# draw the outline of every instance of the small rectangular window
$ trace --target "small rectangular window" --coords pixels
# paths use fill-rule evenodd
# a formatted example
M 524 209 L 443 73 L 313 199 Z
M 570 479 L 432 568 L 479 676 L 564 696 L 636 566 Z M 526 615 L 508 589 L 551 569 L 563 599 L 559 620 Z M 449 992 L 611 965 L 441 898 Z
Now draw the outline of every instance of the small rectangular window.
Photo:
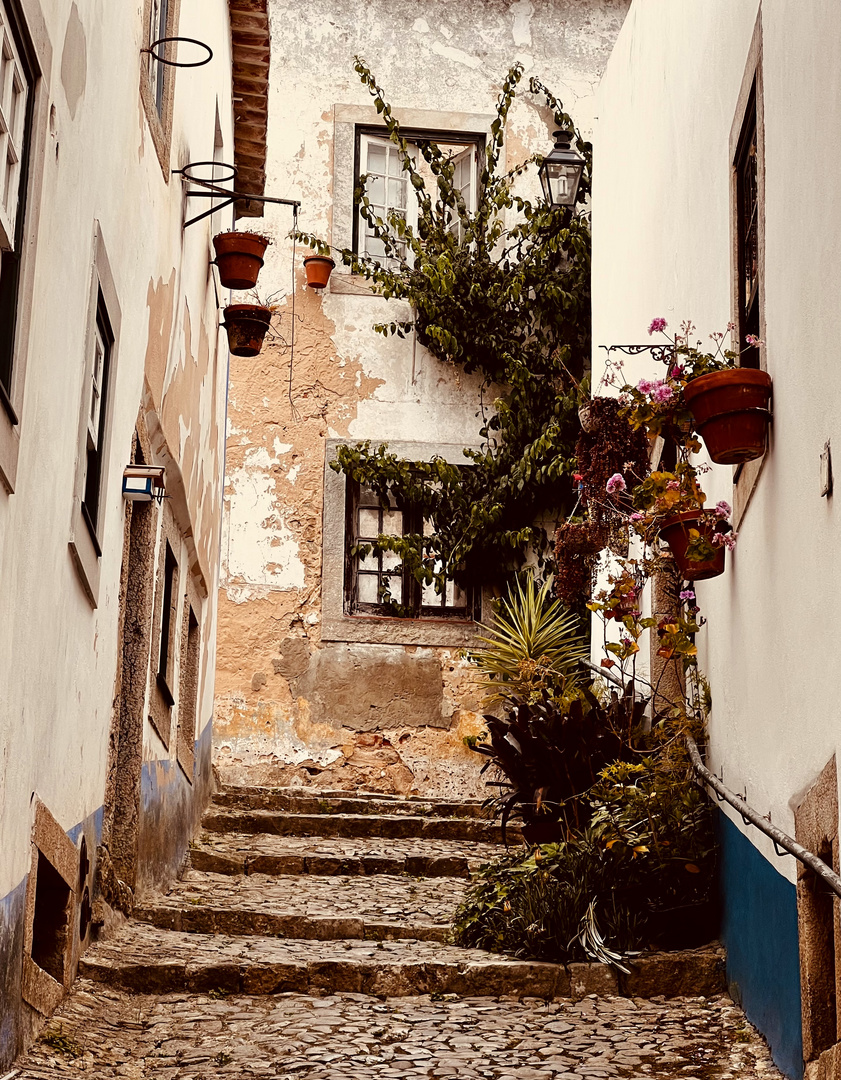
M 160 635 L 157 683 L 166 703 L 170 707 L 175 703 L 171 688 L 174 684 L 172 667 L 174 659 L 173 639 L 176 627 L 177 576 L 178 564 L 169 542 L 165 541 L 165 554 L 162 603 L 160 617 Z
M 365 192 L 374 214 L 384 222 L 390 218 L 402 218 L 410 228 L 417 228 L 418 202 L 408 173 L 404 168 L 397 146 L 381 134 L 362 131 L 358 133 L 358 166 L 355 178 L 356 183 L 365 175 Z M 407 140 L 408 152 L 414 167 L 425 183 L 427 191 L 434 194 L 438 181 L 423 156 L 422 149 L 425 144 L 435 143 L 453 165 L 453 182 L 462 197 L 469 212 L 475 212 L 478 183 L 478 161 L 479 137 L 449 133 L 419 134 Z M 357 254 L 369 257 L 390 268 L 397 268 L 403 260 L 411 262 L 411 255 L 406 244 L 399 243 L 396 251 L 387 255 L 384 243 L 370 223 L 362 216 L 361 205 L 357 212 Z M 453 207 L 447 210 L 446 228 L 461 242 L 463 235 L 462 222 Z
M 158 115 L 162 117 L 164 104 L 166 65 L 158 60 L 155 56 L 166 56 L 168 45 L 158 45 L 150 56 L 150 60 L 148 69 L 150 86 Z M 147 48 L 167 37 L 168 14 L 169 0 L 151 0 Z
M 410 510 L 401 510 L 394 504 L 383 506 L 377 494 L 372 490 L 348 481 L 347 524 L 346 593 L 350 613 L 410 617 L 470 617 L 470 599 L 467 592 L 450 579 L 441 595 L 437 593 L 434 585 L 421 586 L 412 574 L 402 568 L 400 556 L 393 552 L 371 550 L 380 535 L 399 536 L 422 532 L 431 536 L 432 526 Z M 440 562 L 435 565 L 436 572 L 440 570 Z
M 736 176 L 736 197 L 738 264 L 738 329 L 741 366 L 756 368 L 760 366 L 759 348 L 746 346 L 746 336 L 760 337 L 759 209 L 758 186 L 757 127 L 756 92 L 754 86 L 746 111 L 734 165 Z
M 111 355 L 114 339 L 101 289 L 98 293 L 95 327 L 91 336 L 90 383 L 88 388 L 87 415 L 86 462 L 82 513 L 91 531 L 99 555 L 99 527 L 102 469 L 105 446 L 106 414 Z

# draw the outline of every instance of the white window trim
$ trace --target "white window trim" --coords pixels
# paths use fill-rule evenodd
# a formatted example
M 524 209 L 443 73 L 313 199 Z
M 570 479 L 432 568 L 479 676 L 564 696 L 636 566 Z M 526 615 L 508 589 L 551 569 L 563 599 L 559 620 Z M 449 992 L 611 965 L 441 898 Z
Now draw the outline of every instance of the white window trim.
M 0 402 L 0 493 L 13 494 L 16 488 L 27 361 L 29 351 L 35 298 L 35 269 L 38 255 L 39 221 L 49 123 L 50 93 L 49 74 L 52 68 L 52 46 L 39 0 L 18 0 L 31 47 L 31 58 L 35 68 L 32 92 L 32 123 L 28 151 L 28 167 L 25 216 L 18 295 L 17 315 L 14 333 L 12 375 L 9 397 L 11 413 Z
M 94 609 L 98 606 L 101 556 L 97 548 L 103 549 L 109 506 L 109 461 L 111 449 L 111 433 L 118 361 L 121 313 L 114 281 L 98 222 L 95 229 L 93 265 L 88 308 L 87 331 L 77 445 L 77 458 L 69 543 L 69 550 L 84 590 Z M 101 292 L 113 334 L 108 375 L 110 392 L 106 392 L 106 414 L 101 452 L 102 461 L 100 479 L 99 511 L 96 538 L 92 534 L 82 511 L 86 480 L 89 414 L 94 350 L 93 343 L 97 330 L 97 306 Z
M 373 106 L 335 104 L 334 109 L 333 169 L 333 209 L 329 242 L 334 249 L 353 248 L 354 224 L 357 211 L 354 203 L 356 143 L 358 127 L 374 131 L 378 128 L 385 130 L 382 118 Z M 495 119 L 494 114 L 450 112 L 444 111 L 394 108 L 393 114 L 405 130 L 438 132 L 442 136 L 483 136 L 487 145 L 492 137 L 491 126 Z M 372 290 L 367 281 L 359 275 L 353 275 L 347 267 L 337 266 L 332 274 L 327 289 L 335 293 L 370 295 Z M 504 147 L 499 167 L 504 171 L 507 166 Z
M 23 156 L 23 140 L 29 92 L 22 62 L 12 34 L 4 2 L 0 0 L 0 54 L 5 56 L 3 83 L 0 87 L 0 249 L 12 251 L 14 246 L 21 161 Z M 10 162 L 14 165 L 7 191 L 7 169 Z M 13 113 L 11 125 L 8 118 L 10 109 Z
M 473 645 L 480 630 L 477 623 L 468 617 L 464 619 L 427 617 L 408 619 L 359 613 L 350 615 L 345 612 L 345 572 L 347 479 L 344 473 L 334 471 L 329 464 L 337 458 L 338 447 L 351 444 L 353 440 L 327 439 L 325 445 L 323 522 L 322 597 L 322 640 L 329 641 L 450 647 L 463 647 Z M 388 441 L 389 450 L 406 460 L 428 460 L 436 454 L 452 464 L 462 465 L 466 463 L 463 444 L 443 444 Z M 481 621 L 488 624 L 493 619 L 490 590 L 483 590 L 481 601 Z

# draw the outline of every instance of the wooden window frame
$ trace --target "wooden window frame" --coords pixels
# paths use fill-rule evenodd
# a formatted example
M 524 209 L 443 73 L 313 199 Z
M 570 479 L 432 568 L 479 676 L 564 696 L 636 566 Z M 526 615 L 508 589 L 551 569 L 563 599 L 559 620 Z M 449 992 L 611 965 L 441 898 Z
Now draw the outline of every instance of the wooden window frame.
M 52 47 L 39 0 L 3 0 L 9 26 L 13 31 L 18 52 L 31 80 L 29 90 L 21 148 L 20 194 L 15 224 L 15 252 L 3 252 L 0 270 L 0 325 L 4 328 L 0 343 L 0 368 L 4 369 L 0 382 L 0 490 L 12 495 L 16 489 L 26 371 L 35 303 L 35 279 L 42 186 L 43 182 L 51 95 L 48 77 L 52 67 Z
M 140 75 L 140 95 L 152 139 L 165 182 L 169 184 L 176 67 L 157 63 L 147 51 L 141 54 Z M 177 36 L 180 17 L 180 0 L 159 0 L 166 5 L 166 32 L 163 36 L 171 38 Z M 156 0 L 143 0 L 143 35 L 144 47 L 148 48 L 153 39 L 152 19 Z M 177 43 L 170 42 L 165 45 L 163 56 L 171 60 Z
M 171 746 L 173 720 L 178 704 L 175 692 L 179 685 L 181 635 L 182 631 L 180 617 L 184 592 L 184 564 L 182 560 L 182 538 L 170 504 L 165 502 L 161 516 L 154 598 L 148 716 L 151 725 L 168 752 Z

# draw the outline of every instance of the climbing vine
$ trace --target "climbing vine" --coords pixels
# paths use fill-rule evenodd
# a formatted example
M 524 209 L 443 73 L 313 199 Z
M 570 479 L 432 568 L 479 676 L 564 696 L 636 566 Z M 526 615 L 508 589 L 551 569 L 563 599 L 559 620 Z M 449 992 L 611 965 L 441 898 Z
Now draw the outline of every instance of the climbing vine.
M 361 176 L 354 198 L 370 231 L 382 244 L 386 256 L 381 262 L 346 249 L 334 251 L 315 235 L 300 233 L 300 239 L 320 253 L 331 254 L 367 280 L 376 294 L 410 303 L 413 319 L 376 324 L 378 333 L 403 337 L 412 333 L 438 360 L 481 375 L 479 449 L 464 449 L 464 467 L 441 460 L 406 461 L 382 446 L 366 443 L 340 448 L 334 468 L 428 522 L 426 535 L 382 536 L 365 550 L 395 551 L 417 580 L 441 591 L 448 576 L 466 585 L 499 581 L 522 564 L 530 549 L 537 552 L 541 568 L 551 561 L 550 539 L 540 522 L 569 513 L 573 499 L 574 446 L 580 430 L 577 417 L 581 380 L 588 381 L 590 346 L 590 221 L 583 207 L 591 188 L 591 147 L 576 130 L 575 145 L 586 162 L 574 211 L 521 197 L 513 191 L 516 178 L 542 161 L 538 154 L 506 172 L 501 168 L 506 121 L 524 72 L 518 64 L 505 77 L 480 166 L 477 206 L 469 210 L 455 182 L 452 155 L 429 139 L 415 143 L 435 184 L 431 192 L 381 88 L 365 62 L 357 57 L 354 69 L 370 92 L 389 139 L 395 145 L 418 206 L 416 227 L 395 211 L 379 218 L 366 193 L 366 176 Z M 556 98 L 535 78 L 528 89 L 547 103 L 559 128 L 574 130 L 573 121 Z

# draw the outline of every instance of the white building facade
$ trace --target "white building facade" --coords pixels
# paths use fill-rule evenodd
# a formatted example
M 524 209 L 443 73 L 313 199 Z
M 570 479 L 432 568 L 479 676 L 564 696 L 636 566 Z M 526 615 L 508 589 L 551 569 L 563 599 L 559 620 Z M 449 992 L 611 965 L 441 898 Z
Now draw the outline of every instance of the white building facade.
M 733 322 L 744 330 L 748 318 L 762 340 L 760 362 L 773 378 L 773 420 L 767 454 L 737 470 L 715 465 L 703 481 L 709 499 L 732 502 L 739 541 L 724 576 L 698 584 L 698 600 L 708 621 L 698 638 L 700 664 L 712 686 L 708 765 L 757 811 L 838 869 L 838 800 L 835 760 L 841 741 L 841 719 L 828 640 L 841 561 L 838 509 L 826 486 L 825 449 L 839 446 L 841 375 L 836 357 L 841 326 L 841 10 L 836 4 L 715 0 L 676 4 L 663 0 L 634 0 L 599 89 L 595 136 L 593 318 L 594 365 L 597 373 L 605 355 L 598 346 L 651 343 L 645 332 L 653 317 L 665 317 L 672 332 L 690 318 L 703 338 Z M 791 1077 L 835 1077 L 837 1068 L 838 902 L 819 894 L 792 858 L 777 858 L 771 842 L 724 805 L 721 816 L 724 928 L 730 988 L 768 1039 L 780 1068 Z M 632 381 L 655 370 L 639 357 L 625 366 Z M 755 194 L 745 201 L 743 177 L 755 176 Z
M 148 0 L 132 5 L 4 0 L 0 4 L 0 146 L 4 168 L 0 212 L 0 862 L 0 1070 L 25 1046 L 74 978 L 78 957 L 92 937 L 126 914 L 143 891 L 170 881 L 178 870 L 211 785 L 210 742 L 227 365 L 210 235 L 232 221 L 232 208 L 185 229 L 184 220 L 197 209 L 178 170 L 193 161 L 232 160 L 236 152 L 231 50 L 247 42 L 233 1 L 209 0 Z M 165 497 L 161 502 L 123 499 L 126 467 L 164 471 Z M 197 39 L 200 45 L 154 43 L 175 36 Z

